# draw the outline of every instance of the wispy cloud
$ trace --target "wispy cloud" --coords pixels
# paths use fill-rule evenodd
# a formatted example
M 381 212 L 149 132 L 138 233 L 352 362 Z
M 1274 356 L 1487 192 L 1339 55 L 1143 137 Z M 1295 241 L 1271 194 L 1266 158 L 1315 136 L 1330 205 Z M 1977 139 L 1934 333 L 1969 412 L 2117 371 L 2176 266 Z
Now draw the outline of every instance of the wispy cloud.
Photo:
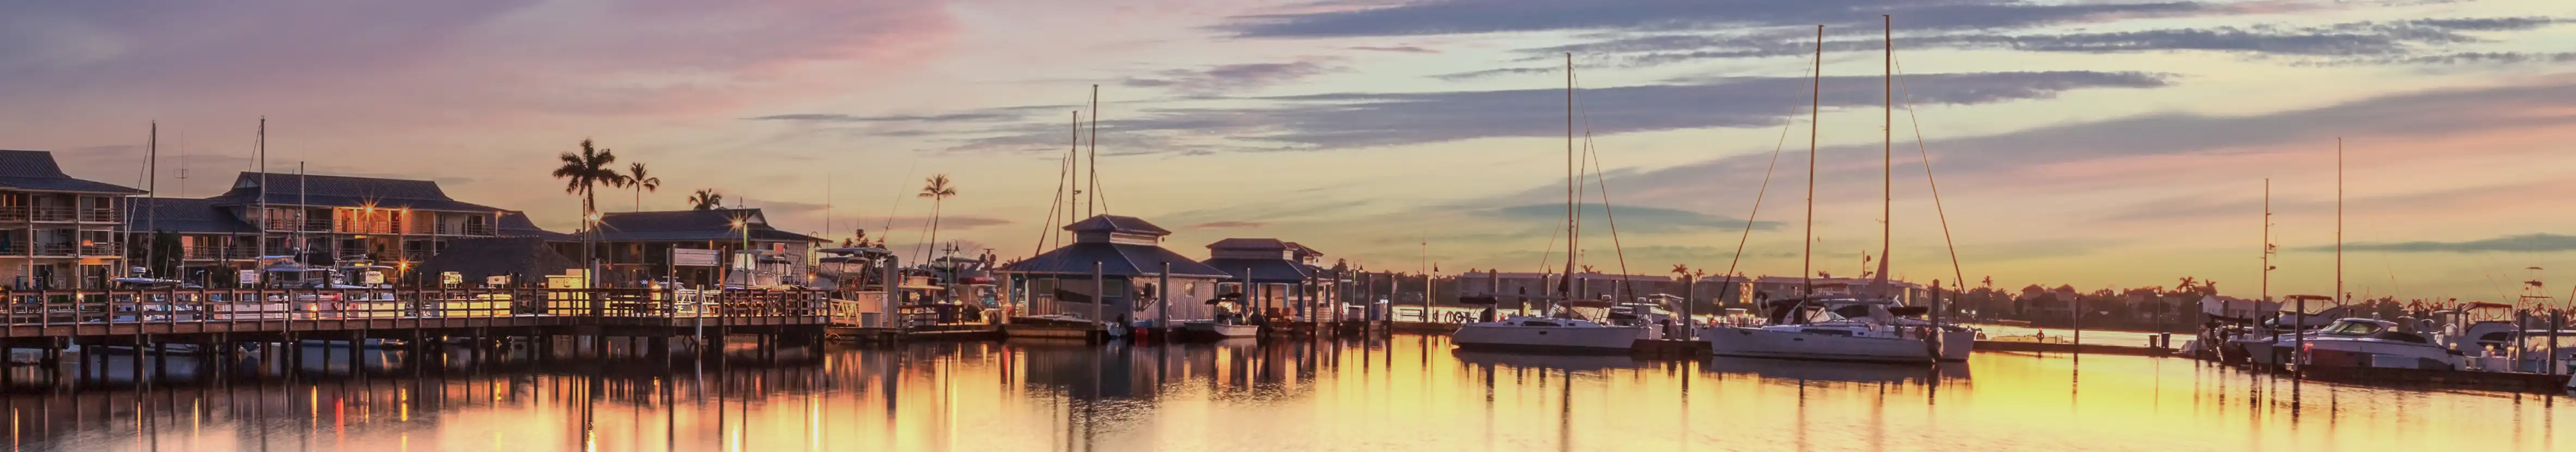
M 1200 69 L 1178 69 L 1161 71 L 1150 77 L 1130 77 L 1121 82 L 1126 86 L 1135 87 L 1165 88 L 1180 93 L 1195 95 L 1211 95 L 1256 89 L 1344 70 L 1326 57 L 1278 63 L 1251 63 L 1216 65 Z
M 2183 1 L 2155 1 L 2120 3 L 2045 3 L 2015 0 L 1976 0 L 1930 3 L 1896 0 L 1777 1 L 1765 0 L 1715 0 L 1697 1 L 1631 0 L 1576 2 L 1549 0 L 1429 0 L 1366 8 L 1244 16 L 1217 28 L 1244 37 L 1354 37 L 1581 30 L 1657 30 L 1820 25 L 1877 25 L 1877 14 L 1892 12 L 1904 17 L 1909 29 L 2000 29 L 2145 16 L 2178 16 L 2235 10 L 2228 5 Z
M 1640 233 L 1668 233 L 1701 230 L 1740 230 L 1748 225 L 1747 220 L 1686 210 L 1641 206 L 1620 205 L 1609 208 L 1606 216 L 1603 205 L 1594 203 L 1581 203 L 1575 207 L 1588 228 L 1601 233 L 1610 232 L 1614 220 L 1619 232 Z M 1532 223 L 1548 221 L 1563 223 L 1567 210 L 1567 205 L 1559 204 L 1527 204 L 1490 209 L 1480 212 L 1489 217 L 1513 222 Z M 1755 230 L 1776 230 L 1783 224 L 1776 221 L 1757 221 L 1750 224 Z
M 1439 50 L 1416 46 L 1406 45 L 1401 46 L 1358 46 L 1346 47 L 1351 50 L 1382 52 L 1407 53 L 1432 54 L 1443 53 Z
M 830 113 L 802 113 L 770 115 L 742 118 L 746 120 L 771 121 L 800 121 L 852 123 L 857 122 L 961 122 L 1019 120 L 1027 115 L 995 111 L 980 111 L 929 115 L 888 115 L 866 116 Z
M 1432 78 L 1451 81 L 1458 81 L 1478 79 L 1496 76 L 1545 73 L 1555 72 L 1562 69 L 1554 67 L 1511 67 L 1431 75 Z
M 1911 33 L 1893 40 L 1898 49 L 1932 48 L 2062 53 L 2118 53 L 2164 51 L 2193 51 L 2315 58 L 2320 62 L 2409 64 L 2487 62 L 2517 62 L 2509 55 L 2466 55 L 2440 59 L 2443 50 L 2455 45 L 2490 41 L 2471 33 L 2527 30 L 2567 23 L 2570 19 L 2550 17 L 2497 17 L 2404 20 L 2389 22 L 2351 22 L 2311 26 L 2269 25 L 2063 33 L 2001 33 L 1986 31 Z M 1526 59 L 1544 59 L 1563 52 L 1586 53 L 1632 65 L 1645 66 L 1700 60 L 1807 55 L 1817 46 L 1804 34 L 1758 31 L 1742 31 L 1639 34 L 1590 42 L 1525 49 Z M 1886 46 L 1881 39 L 1848 39 L 1823 42 L 1827 52 L 1878 51 Z
M 2541 233 L 2534 233 L 2464 241 L 2359 242 L 2344 244 L 2342 250 L 2349 251 L 2407 253 L 2538 253 L 2576 251 L 2576 236 Z M 2336 251 L 2336 246 L 2326 245 L 2297 248 L 2301 251 L 2318 252 Z
M 1261 222 L 1224 220 L 1200 223 L 1190 226 L 1193 229 L 1242 229 L 1259 228 L 1265 225 Z

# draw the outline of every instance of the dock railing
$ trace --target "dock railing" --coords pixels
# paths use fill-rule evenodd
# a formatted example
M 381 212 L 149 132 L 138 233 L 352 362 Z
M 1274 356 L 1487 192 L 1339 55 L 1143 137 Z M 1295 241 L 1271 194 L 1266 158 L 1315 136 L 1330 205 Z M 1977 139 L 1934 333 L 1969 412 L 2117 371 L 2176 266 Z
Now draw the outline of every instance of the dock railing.
M 15 337 L 106 334 L 106 327 L 161 325 L 166 332 L 245 331 L 275 328 L 300 331 L 296 321 L 347 321 L 394 320 L 395 327 L 454 325 L 457 319 L 549 319 L 576 322 L 612 318 L 645 319 L 705 318 L 780 324 L 826 323 L 829 294 L 814 290 L 759 290 L 679 291 L 644 289 L 451 289 L 371 288 L 367 289 L 155 289 L 0 292 L 6 310 L 0 313 L 0 337 Z M 440 325 L 426 325 L 423 321 L 441 321 Z

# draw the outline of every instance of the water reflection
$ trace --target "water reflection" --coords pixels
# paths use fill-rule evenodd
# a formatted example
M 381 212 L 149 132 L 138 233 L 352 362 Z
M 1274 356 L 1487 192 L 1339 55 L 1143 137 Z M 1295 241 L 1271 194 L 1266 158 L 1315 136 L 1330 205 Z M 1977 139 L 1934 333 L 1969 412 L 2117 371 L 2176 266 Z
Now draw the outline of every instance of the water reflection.
M 886 350 L 835 346 L 818 354 L 733 353 L 731 360 L 662 362 L 614 344 L 602 355 L 581 344 L 436 352 L 417 359 L 394 352 L 366 354 L 354 369 L 346 362 L 273 378 L 250 373 L 196 380 L 184 373 L 152 386 L 98 381 L 78 388 L 18 386 L 6 394 L 11 450 L 728 450 L 1308 450 L 1329 451 L 1448 450 L 2332 450 L 2336 449 L 2563 450 L 2560 396 L 2475 392 L 2424 392 L 2307 383 L 2188 361 L 2130 357 L 1980 354 L 1963 366 L 1895 366 L 1736 359 L 1641 361 L 1624 357 L 1540 356 L 1455 351 L 1440 337 L 1401 336 L 1362 341 L 1281 341 L 1124 347 L 1044 342 L 922 344 Z

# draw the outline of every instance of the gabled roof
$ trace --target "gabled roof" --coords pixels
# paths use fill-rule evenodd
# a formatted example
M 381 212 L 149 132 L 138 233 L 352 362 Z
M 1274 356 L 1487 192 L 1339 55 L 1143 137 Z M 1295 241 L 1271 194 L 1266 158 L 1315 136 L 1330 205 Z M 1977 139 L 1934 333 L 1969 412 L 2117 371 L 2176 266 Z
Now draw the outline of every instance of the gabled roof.
M 1172 276 L 1225 277 L 1229 274 L 1157 246 L 1098 242 L 1077 242 L 1028 259 L 1002 266 L 998 271 L 1002 273 L 1084 276 L 1092 274 L 1096 263 L 1103 275 L 1134 277 L 1161 274 L 1163 264 L 1170 263 Z
M 49 151 L 0 150 L 0 187 L 28 190 L 82 192 L 116 194 L 141 194 L 145 191 L 106 183 L 73 178 L 62 172 Z
M 127 230 L 144 232 L 159 231 L 206 234 L 247 233 L 259 232 L 256 228 L 219 206 L 218 200 L 209 199 L 159 198 L 155 199 L 134 199 L 139 208 L 133 215 L 127 217 Z
M 539 227 L 522 211 L 505 211 L 499 218 L 497 231 L 499 236 L 508 237 L 537 237 L 549 241 L 577 241 L 579 237 L 573 234 L 556 232 L 545 230 Z
M 1297 283 L 1311 278 L 1320 273 L 1321 269 L 1294 261 L 1276 259 L 1216 258 L 1201 263 L 1229 274 L 1229 280 L 1242 280 L 1248 274 L 1255 283 Z
M 338 207 L 370 207 L 469 212 L 498 211 L 502 209 L 454 200 L 433 181 L 326 175 L 304 175 L 277 173 L 241 172 L 230 191 L 215 198 L 227 205 L 253 204 L 260 201 L 261 186 L 266 185 L 266 202 L 273 204 L 293 204 Z
M 1095 216 L 1064 226 L 1064 230 L 1075 232 L 1108 232 L 1112 233 L 1163 236 L 1171 234 L 1171 232 L 1139 218 L 1104 214 Z
M 1291 248 L 1291 243 L 1269 238 L 1226 238 L 1205 246 L 1210 249 L 1269 251 L 1285 251 Z
M 819 238 L 775 229 L 767 224 L 760 209 L 709 209 L 705 210 L 691 210 L 603 213 L 600 220 L 600 241 L 704 241 L 743 240 L 745 232 L 734 227 L 733 223 L 738 220 L 744 221 L 749 229 L 749 239 L 761 241 L 783 241 L 828 242 Z

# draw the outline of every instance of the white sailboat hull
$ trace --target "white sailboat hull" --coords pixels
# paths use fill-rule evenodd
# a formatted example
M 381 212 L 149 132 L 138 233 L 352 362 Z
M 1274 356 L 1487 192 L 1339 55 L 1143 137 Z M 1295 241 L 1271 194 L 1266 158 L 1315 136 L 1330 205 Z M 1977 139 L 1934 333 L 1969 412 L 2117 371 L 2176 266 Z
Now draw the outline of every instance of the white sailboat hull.
M 1222 324 L 1214 321 L 1188 321 L 1181 324 L 1181 334 L 1192 337 L 1214 339 L 1256 337 L 1259 332 L 1259 327 L 1254 325 Z
M 1649 329 L 1637 327 L 1595 326 L 1566 326 L 1558 327 L 1507 325 L 1497 322 L 1462 325 L 1452 336 L 1452 342 L 1462 349 L 1477 350 L 1508 350 L 1546 352 L 1598 353 L 1626 353 L 1632 350 L 1637 340 L 1647 338 Z
M 1935 355 L 1924 340 L 1900 338 L 1845 336 L 1751 328 L 1718 326 L 1699 329 L 1699 336 L 1710 343 L 1713 356 L 1725 356 L 1831 361 L 1916 363 L 1931 361 Z M 1940 359 L 1955 361 L 1964 360 L 1973 343 L 1973 332 L 1962 340 L 1949 340 L 1941 354 Z

